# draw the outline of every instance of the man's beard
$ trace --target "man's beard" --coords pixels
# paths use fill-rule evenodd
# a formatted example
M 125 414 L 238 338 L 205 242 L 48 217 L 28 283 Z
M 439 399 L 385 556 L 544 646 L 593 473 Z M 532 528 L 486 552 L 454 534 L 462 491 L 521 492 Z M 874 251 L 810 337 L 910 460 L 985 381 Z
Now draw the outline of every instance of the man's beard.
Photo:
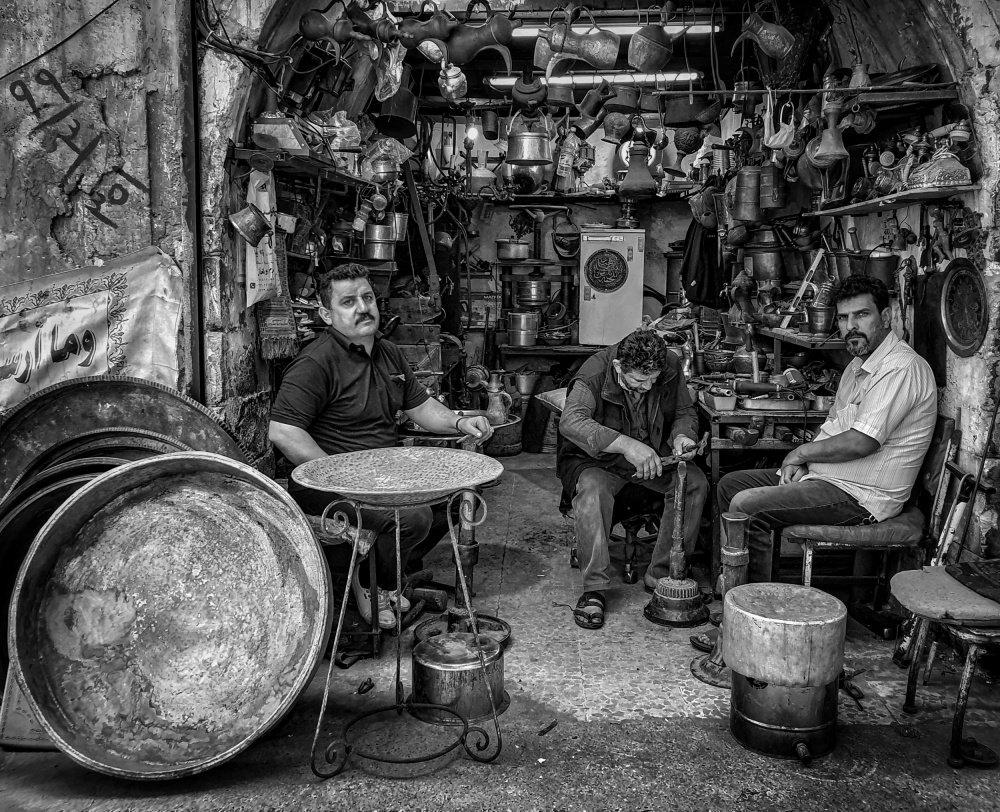
M 870 350 L 871 340 L 867 335 L 856 330 L 852 330 L 844 337 L 848 352 L 855 357 L 860 357 L 868 354 Z M 852 338 L 861 339 L 861 344 L 856 346 L 851 344 Z

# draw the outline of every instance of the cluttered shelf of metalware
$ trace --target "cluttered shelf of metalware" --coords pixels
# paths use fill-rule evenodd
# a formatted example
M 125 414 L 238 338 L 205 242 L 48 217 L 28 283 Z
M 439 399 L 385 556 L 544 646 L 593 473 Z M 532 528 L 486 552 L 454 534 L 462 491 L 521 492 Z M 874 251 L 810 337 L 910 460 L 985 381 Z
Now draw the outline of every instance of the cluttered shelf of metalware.
M 301 178 L 312 179 L 319 178 L 325 182 L 342 185 L 347 188 L 372 185 L 372 181 L 350 173 L 342 165 L 314 153 L 307 155 L 296 155 L 284 150 L 232 147 L 231 158 L 237 161 L 245 161 L 253 168 L 262 171 L 277 171 Z M 347 159 L 353 160 L 360 151 L 356 149 L 336 150 Z
M 841 206 L 809 212 L 803 212 L 804 216 L 816 217 L 829 216 L 849 216 L 862 215 L 901 208 L 913 204 L 950 198 L 954 195 L 978 191 L 981 187 L 979 183 L 959 185 L 908 189 L 886 195 Z

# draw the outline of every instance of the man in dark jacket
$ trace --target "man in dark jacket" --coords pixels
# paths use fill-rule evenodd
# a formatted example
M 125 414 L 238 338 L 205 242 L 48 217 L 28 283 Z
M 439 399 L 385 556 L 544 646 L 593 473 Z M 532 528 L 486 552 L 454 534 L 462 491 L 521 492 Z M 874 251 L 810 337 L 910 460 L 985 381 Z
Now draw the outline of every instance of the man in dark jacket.
M 653 591 L 659 578 L 668 576 L 671 541 L 676 467 L 664 468 L 661 456 L 693 456 L 697 434 L 697 422 L 680 363 L 656 333 L 642 328 L 587 360 L 570 383 L 559 426 L 562 437 L 556 468 L 566 493 L 571 495 L 584 592 L 573 613 L 579 627 L 594 629 L 603 626 L 605 605 L 604 592 L 610 587 L 608 542 L 615 496 L 631 482 L 665 496 L 658 537 L 644 581 L 647 591 Z M 684 531 L 686 554 L 692 554 L 709 488 L 705 475 L 692 465 L 688 469 Z

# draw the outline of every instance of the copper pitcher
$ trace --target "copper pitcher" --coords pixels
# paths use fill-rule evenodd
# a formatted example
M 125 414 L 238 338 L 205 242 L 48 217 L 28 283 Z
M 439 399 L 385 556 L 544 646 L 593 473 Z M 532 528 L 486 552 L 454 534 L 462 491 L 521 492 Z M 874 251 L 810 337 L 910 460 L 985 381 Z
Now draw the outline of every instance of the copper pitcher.
M 790 53 L 795 43 L 795 37 L 787 29 L 775 23 L 766 23 L 759 14 L 752 12 L 744 24 L 742 32 L 734 42 L 731 55 L 735 54 L 735 50 L 738 44 L 745 39 L 750 38 L 764 54 L 775 59 L 782 59 Z
M 541 28 L 535 49 L 534 65 L 546 69 L 547 76 L 553 64 L 563 59 L 579 59 L 600 70 L 612 70 L 617 60 L 620 46 L 620 35 L 601 29 L 588 9 L 584 8 L 579 11 L 590 18 L 591 28 L 583 33 L 572 30 L 576 8 L 570 4 L 564 11 L 566 22 L 551 25 L 552 15 L 550 15 L 550 25 Z
M 497 15 L 486 0 L 472 0 L 466 11 L 466 21 L 456 26 L 447 41 L 451 63 L 459 66 L 467 64 L 478 54 L 484 50 L 491 49 L 498 51 L 504 60 L 508 75 L 511 73 L 511 56 L 508 46 L 512 39 L 514 30 L 522 25 L 522 21 L 513 19 L 515 12 L 511 11 L 509 15 Z M 477 26 L 468 25 L 468 21 L 474 9 L 481 6 L 486 9 L 487 17 L 485 22 Z
M 647 25 L 631 36 L 628 51 L 628 64 L 640 72 L 655 73 L 661 71 L 666 67 L 674 51 L 675 43 L 689 30 L 690 26 L 686 27 L 676 35 L 671 36 L 665 29 L 674 3 L 666 2 L 661 9 L 661 19 L 658 25 Z

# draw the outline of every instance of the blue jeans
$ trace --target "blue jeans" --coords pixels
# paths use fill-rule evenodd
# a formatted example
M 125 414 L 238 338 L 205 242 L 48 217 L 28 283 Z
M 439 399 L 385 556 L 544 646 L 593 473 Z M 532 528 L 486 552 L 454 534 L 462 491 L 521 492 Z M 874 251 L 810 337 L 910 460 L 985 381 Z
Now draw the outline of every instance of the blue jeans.
M 654 492 L 664 494 L 664 503 L 657 540 L 654 547 L 648 572 L 657 579 L 668 576 L 674 512 L 673 502 L 677 469 L 664 470 L 660 477 L 650 480 L 639 480 L 620 471 L 593 467 L 581 471 L 572 500 L 580 568 L 583 575 L 583 591 L 604 591 L 610 587 L 610 561 L 608 541 L 612 529 L 611 520 L 616 495 L 629 483 L 638 484 Z M 703 509 L 709 490 L 707 480 L 703 472 L 692 464 L 688 464 L 684 516 L 684 539 L 686 556 L 690 557 L 696 543 Z
M 395 591 L 396 587 L 395 521 L 393 509 L 360 508 L 362 528 L 376 531 L 377 537 L 374 546 L 376 553 L 376 580 L 379 588 Z M 430 507 L 399 509 L 400 547 L 403 568 L 413 549 L 427 538 L 432 524 L 432 511 Z M 343 511 L 352 525 L 356 525 L 356 514 L 353 508 L 338 495 L 309 489 L 297 489 L 289 493 L 306 514 L 320 516 L 329 503 L 340 503 L 331 509 L 330 517 L 339 509 Z M 360 567 L 358 571 L 359 581 L 364 588 L 370 587 L 367 567 Z
M 834 485 L 825 481 L 811 480 L 779 485 L 779 478 L 774 467 L 731 472 L 718 482 L 717 495 L 720 513 L 731 511 L 747 513 L 751 518 L 748 536 L 750 555 L 748 582 L 766 582 L 777 580 L 778 557 L 774 555 L 772 531 L 798 524 L 854 526 L 874 523 L 875 518 L 852 497 Z

